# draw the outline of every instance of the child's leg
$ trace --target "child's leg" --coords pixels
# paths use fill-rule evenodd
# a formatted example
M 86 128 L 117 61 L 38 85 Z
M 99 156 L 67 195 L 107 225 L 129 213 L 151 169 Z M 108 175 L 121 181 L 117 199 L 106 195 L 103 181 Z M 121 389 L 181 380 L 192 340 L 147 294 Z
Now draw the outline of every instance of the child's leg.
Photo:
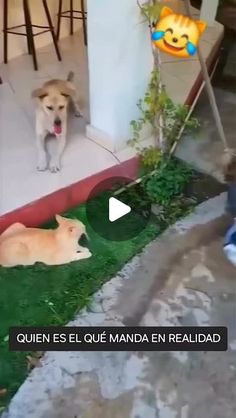
M 234 219 L 236 216 L 236 184 L 230 183 L 228 186 L 227 203 L 226 208 L 227 212 L 229 212 L 232 216 Z

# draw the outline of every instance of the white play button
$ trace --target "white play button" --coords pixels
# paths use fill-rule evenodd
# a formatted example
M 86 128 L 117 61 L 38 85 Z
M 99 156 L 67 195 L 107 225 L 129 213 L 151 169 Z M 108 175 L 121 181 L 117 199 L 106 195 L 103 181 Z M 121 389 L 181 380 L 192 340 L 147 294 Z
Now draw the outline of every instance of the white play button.
M 131 212 L 131 207 L 125 204 L 119 200 L 113 197 L 109 198 L 109 221 L 112 222 L 113 222 L 119 219 L 127 214 Z
M 136 237 L 148 226 L 151 214 L 151 205 L 150 198 L 140 185 L 136 190 L 135 186 L 131 190 L 128 186 L 133 183 L 133 178 L 121 177 L 109 177 L 96 184 L 89 194 L 86 206 L 86 214 L 88 222 L 92 230 L 106 240 L 114 242 L 129 241 Z

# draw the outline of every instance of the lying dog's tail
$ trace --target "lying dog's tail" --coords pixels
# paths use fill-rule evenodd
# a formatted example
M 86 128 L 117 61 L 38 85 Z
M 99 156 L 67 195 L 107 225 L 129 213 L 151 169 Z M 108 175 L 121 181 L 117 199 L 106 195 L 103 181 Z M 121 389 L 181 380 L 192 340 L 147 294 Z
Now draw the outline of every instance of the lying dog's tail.
M 74 73 L 75 72 L 71 71 L 68 73 L 67 80 L 68 81 L 73 82 L 74 78 Z

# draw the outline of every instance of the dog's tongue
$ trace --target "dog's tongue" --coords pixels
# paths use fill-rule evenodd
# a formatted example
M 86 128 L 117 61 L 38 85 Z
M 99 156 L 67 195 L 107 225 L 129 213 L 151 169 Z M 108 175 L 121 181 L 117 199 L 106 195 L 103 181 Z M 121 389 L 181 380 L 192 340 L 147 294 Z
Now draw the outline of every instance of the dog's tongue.
M 60 133 L 61 135 L 62 129 L 61 125 L 54 124 L 54 130 L 55 134 L 59 135 Z

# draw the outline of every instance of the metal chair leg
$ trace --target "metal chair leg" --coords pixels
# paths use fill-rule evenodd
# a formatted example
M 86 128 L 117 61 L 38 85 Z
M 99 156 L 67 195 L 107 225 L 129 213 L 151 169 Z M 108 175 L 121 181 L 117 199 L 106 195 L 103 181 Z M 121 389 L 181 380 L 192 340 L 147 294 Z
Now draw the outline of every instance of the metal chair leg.
M 8 61 L 8 35 L 7 31 L 8 25 L 8 0 L 4 0 L 3 9 L 4 7 L 3 14 L 3 21 L 4 45 L 4 63 L 7 63 Z
M 57 29 L 57 36 L 56 34 L 57 41 L 59 40 L 60 36 L 61 21 L 61 17 L 62 7 L 63 0 L 59 0 L 58 10 L 58 14 Z
M 57 42 L 57 39 L 55 34 L 54 29 L 51 18 L 47 3 L 47 1 L 46 0 L 42 0 L 43 2 L 43 4 L 47 18 L 51 33 L 54 45 L 59 62 L 60 61 L 62 60 L 61 56 Z
M 27 36 L 29 48 L 32 54 L 34 68 L 37 72 L 38 68 L 38 65 L 37 60 L 33 34 L 32 27 L 31 17 L 28 2 L 28 0 L 23 0 L 24 9 L 26 18 L 27 30 Z
M 81 0 L 81 8 L 82 16 L 83 30 L 84 42 L 87 47 L 87 32 L 86 17 L 84 4 L 84 0 Z
M 24 16 L 25 20 L 26 33 L 27 41 L 28 52 L 31 56 L 31 48 L 30 39 L 29 28 L 29 24 L 27 16 L 27 13 L 25 7 L 25 2 L 23 1 Z

